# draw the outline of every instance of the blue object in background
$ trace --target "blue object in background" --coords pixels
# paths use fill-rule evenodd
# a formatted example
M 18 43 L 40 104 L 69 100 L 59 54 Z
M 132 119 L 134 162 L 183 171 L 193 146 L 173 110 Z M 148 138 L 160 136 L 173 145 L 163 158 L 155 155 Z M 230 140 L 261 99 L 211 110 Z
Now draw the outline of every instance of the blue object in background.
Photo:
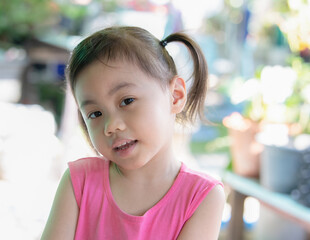
M 56 70 L 57 76 L 60 80 L 64 80 L 65 78 L 65 71 L 66 65 L 61 63 L 59 63 L 58 65 L 57 63 Z

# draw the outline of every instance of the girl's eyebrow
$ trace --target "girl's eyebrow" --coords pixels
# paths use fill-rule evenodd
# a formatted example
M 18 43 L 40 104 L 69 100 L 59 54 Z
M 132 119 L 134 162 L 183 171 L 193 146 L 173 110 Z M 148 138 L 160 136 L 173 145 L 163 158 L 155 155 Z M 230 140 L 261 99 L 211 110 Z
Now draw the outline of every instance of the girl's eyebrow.
M 110 96 L 114 94 L 121 89 L 124 88 L 136 86 L 134 83 L 123 82 L 119 84 L 112 88 L 108 93 L 109 97 Z M 93 100 L 86 100 L 82 101 L 82 102 L 80 106 L 81 110 L 83 107 L 84 109 L 86 105 L 90 105 L 95 104 L 97 103 Z
M 123 88 L 130 87 L 136 86 L 134 85 L 136 84 L 127 82 L 123 82 L 119 84 L 114 87 L 109 91 L 108 95 L 110 96 L 117 92 L 118 91 Z
M 80 106 L 80 109 L 85 108 L 86 105 L 89 105 L 96 104 L 96 102 L 92 100 L 86 100 L 82 101 L 82 102 Z

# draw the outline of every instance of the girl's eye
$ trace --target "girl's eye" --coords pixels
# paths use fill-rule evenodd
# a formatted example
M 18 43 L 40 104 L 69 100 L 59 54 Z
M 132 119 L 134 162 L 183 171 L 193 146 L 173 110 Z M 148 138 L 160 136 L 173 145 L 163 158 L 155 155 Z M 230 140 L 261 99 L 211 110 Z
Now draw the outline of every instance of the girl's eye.
M 102 113 L 100 111 L 96 111 L 91 113 L 87 116 L 89 117 L 87 118 L 94 119 L 98 117 L 102 116 Z
M 125 106 L 130 104 L 136 99 L 132 98 L 128 98 L 124 99 L 121 103 L 120 106 Z

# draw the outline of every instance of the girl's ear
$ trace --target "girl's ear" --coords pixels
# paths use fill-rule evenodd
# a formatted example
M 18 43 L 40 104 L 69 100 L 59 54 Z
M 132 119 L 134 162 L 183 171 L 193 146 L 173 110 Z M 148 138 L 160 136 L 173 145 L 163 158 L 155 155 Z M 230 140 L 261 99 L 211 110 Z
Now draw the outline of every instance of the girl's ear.
M 169 86 L 172 100 L 171 101 L 171 107 L 172 113 L 176 114 L 181 113 L 186 103 L 187 99 L 186 85 L 184 79 L 178 76 L 175 76 L 171 81 Z

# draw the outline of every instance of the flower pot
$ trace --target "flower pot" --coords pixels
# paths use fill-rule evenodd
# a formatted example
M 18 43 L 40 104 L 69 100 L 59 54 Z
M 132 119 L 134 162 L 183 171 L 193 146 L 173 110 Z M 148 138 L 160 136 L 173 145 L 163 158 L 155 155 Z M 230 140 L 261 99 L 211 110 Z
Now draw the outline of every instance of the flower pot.
M 293 189 L 297 187 L 299 169 L 301 164 L 302 155 L 302 151 L 292 147 L 285 146 L 281 146 L 269 145 L 265 144 L 264 149 L 261 156 L 260 175 L 260 181 L 262 185 L 271 190 L 277 192 L 290 194 Z
M 242 176 L 255 178 L 259 178 L 260 154 L 262 150 L 262 145 L 256 141 L 255 137 L 259 130 L 259 123 L 244 118 L 238 114 L 234 113 L 223 120 L 224 125 L 228 128 L 228 131 L 231 142 L 230 149 L 232 157 L 232 167 L 234 172 Z

